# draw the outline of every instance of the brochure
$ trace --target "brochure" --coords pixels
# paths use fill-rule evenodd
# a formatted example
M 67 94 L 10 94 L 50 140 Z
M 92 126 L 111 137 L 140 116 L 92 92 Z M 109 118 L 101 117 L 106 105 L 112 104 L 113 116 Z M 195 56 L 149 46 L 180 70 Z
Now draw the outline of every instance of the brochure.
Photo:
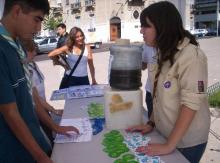
M 54 142 L 57 143 L 62 143 L 79 142 L 86 142 L 91 141 L 92 137 L 92 129 L 91 124 L 89 120 L 89 118 L 77 118 L 75 119 L 62 119 L 60 125 L 63 126 L 72 126 L 76 127 L 79 131 L 79 134 L 76 133 L 72 131 L 73 132 L 69 132 L 70 136 L 63 135 L 59 134 L 56 135 Z

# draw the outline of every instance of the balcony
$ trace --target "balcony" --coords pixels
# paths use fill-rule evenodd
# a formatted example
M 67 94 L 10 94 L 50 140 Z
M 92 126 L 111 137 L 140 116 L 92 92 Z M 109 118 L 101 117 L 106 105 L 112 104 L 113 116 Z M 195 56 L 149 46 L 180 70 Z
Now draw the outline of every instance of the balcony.
M 128 6 L 144 6 L 145 1 L 143 0 L 128 0 Z
M 81 2 L 79 2 L 71 4 L 71 10 L 72 14 L 79 13 L 80 13 L 81 7 Z
M 90 28 L 89 27 L 88 32 L 95 32 L 96 30 L 96 28 Z
M 90 6 L 94 6 L 95 4 L 95 0 L 85 0 L 85 5 L 86 7 Z
M 94 9 L 95 4 L 95 0 L 85 0 L 85 10 L 87 11 L 91 11 L 92 9 L 92 12 L 95 8 Z
M 195 0 L 195 3 L 198 4 L 205 4 L 216 3 L 216 0 Z
M 69 0 L 66 0 L 66 5 L 69 5 Z

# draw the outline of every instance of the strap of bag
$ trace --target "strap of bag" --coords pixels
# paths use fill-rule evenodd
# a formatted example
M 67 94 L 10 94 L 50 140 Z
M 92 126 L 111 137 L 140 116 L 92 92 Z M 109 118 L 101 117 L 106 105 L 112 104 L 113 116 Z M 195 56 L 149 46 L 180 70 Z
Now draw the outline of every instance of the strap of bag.
M 85 48 L 85 44 L 84 44 L 78 59 L 71 71 L 67 78 L 66 77 L 66 82 L 68 82 L 69 78 L 70 78 L 77 67 L 83 55 Z

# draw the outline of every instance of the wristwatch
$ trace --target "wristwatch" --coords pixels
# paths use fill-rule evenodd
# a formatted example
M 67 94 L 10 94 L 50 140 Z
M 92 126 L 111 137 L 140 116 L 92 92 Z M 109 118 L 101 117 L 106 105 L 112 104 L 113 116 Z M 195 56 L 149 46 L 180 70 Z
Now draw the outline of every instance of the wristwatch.
M 155 122 L 151 121 L 150 119 L 146 124 L 151 126 L 153 129 L 155 126 Z

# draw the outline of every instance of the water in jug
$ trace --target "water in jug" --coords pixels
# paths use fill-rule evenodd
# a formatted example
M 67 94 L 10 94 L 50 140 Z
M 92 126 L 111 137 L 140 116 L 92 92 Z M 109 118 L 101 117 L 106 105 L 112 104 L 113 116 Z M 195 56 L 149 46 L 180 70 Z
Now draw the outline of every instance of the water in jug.
M 138 88 L 142 85 L 141 82 L 141 77 L 142 57 L 142 48 L 141 46 L 129 45 L 113 45 L 110 49 L 111 60 L 110 77 L 110 86 L 113 88 L 123 90 L 133 90 L 140 89 Z

